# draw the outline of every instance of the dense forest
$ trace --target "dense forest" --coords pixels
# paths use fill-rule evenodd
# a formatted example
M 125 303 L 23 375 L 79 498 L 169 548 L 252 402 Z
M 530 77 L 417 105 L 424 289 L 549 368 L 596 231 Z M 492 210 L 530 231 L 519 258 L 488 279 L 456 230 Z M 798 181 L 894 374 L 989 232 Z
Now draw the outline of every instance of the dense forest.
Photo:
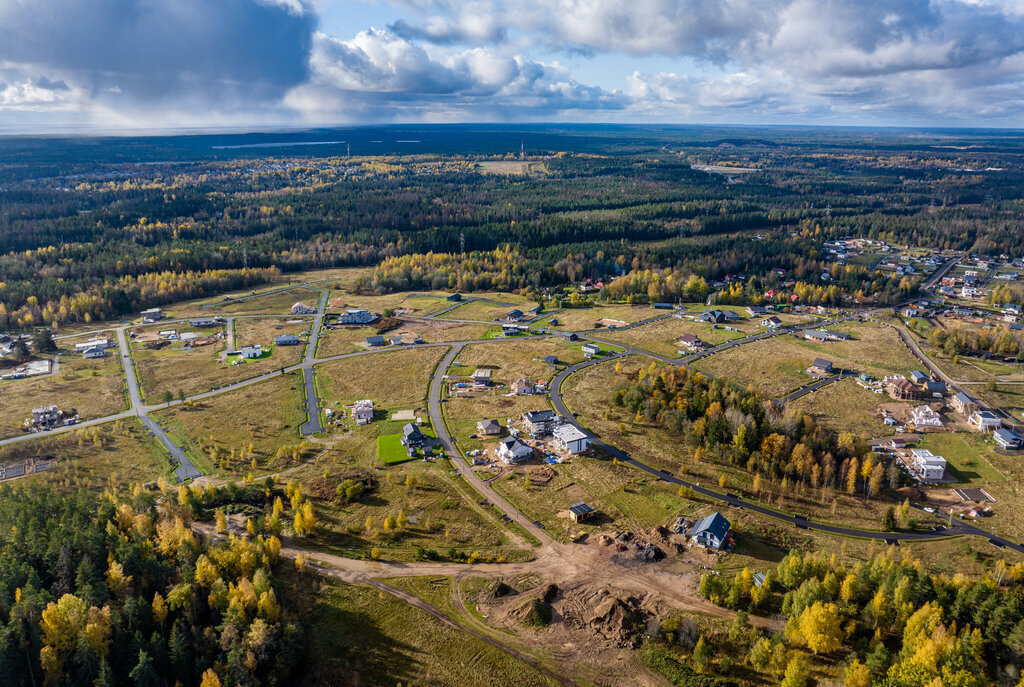
M 992 684 L 993 680 L 1016 683 L 1024 655 L 1024 567 L 997 561 L 990 576 L 972 580 L 960 575 L 954 577 L 929 575 L 920 563 L 892 546 L 867 561 L 844 566 L 822 553 L 790 553 L 758 584 L 748 569 L 730 578 L 709 574 L 701 578 L 700 591 L 707 599 L 734 609 L 766 614 L 779 612 L 788 620 L 783 632 L 770 637 L 745 634 L 748 664 L 782 678 L 784 684 L 806 684 L 809 666 L 805 652 L 844 664 L 844 687 L 917 687 L 924 685 L 971 687 Z
M 0 645 L 0 673 L 4 685 L 114 685 L 207 687 L 285 685 L 303 653 L 304 640 L 300 626 L 290 615 L 273 574 L 281 544 L 275 535 L 213 543 L 199 538 L 189 526 L 193 515 L 208 515 L 219 501 L 230 499 L 260 503 L 269 499 L 263 486 L 229 494 L 222 489 L 170 491 L 158 502 L 153 493 L 139 489 L 126 498 L 101 497 L 85 492 L 65 494 L 40 486 L 2 490 L 0 505 Z
M 692 274 L 710 284 L 740 274 L 721 302 L 761 299 L 773 266 L 791 272 L 793 284 L 773 290 L 775 299 L 795 296 L 808 303 L 837 303 L 846 297 L 891 302 L 906 290 L 901 281 L 863 265 L 835 266 L 821 252 L 822 241 L 851 234 L 905 244 L 1019 255 L 1024 177 L 1018 169 L 1022 146 L 1016 139 L 960 132 L 967 146 L 951 147 L 945 135 L 925 133 L 912 140 L 902 135 L 814 130 L 752 131 L 626 127 L 428 127 L 402 132 L 372 128 L 346 130 L 340 144 L 289 150 L 288 144 L 329 134 L 234 135 L 125 139 L 9 139 L 0 141 L 0 311 L 11 327 L 109 317 L 176 298 L 208 295 L 266 281 L 272 268 L 287 271 L 351 265 L 380 266 L 368 288 L 528 288 L 649 271 L 676 281 L 657 284 L 616 283 L 610 295 L 686 299 L 697 295 L 685 287 Z M 517 165 L 508 153 L 524 138 L 530 151 L 528 174 L 489 173 L 488 162 Z M 757 169 L 757 173 L 730 176 L 693 169 L 708 162 Z M 836 276 L 828 285 L 819 284 L 818 275 L 827 268 Z M 494 265 L 505 256 L 514 256 L 514 265 Z

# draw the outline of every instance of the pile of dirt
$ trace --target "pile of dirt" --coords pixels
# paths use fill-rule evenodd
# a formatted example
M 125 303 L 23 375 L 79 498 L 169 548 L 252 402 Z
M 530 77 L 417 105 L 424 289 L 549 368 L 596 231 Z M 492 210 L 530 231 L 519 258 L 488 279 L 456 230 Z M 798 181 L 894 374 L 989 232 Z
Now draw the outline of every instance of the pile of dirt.
M 517 594 L 517 590 L 503 581 L 497 580 L 483 590 L 486 595 L 492 599 L 498 599 Z
M 144 348 L 147 350 L 159 350 L 165 348 L 171 344 L 171 340 L 158 340 L 145 343 Z
M 638 536 L 631 532 L 626 531 L 599 534 L 595 541 L 598 545 L 608 547 L 627 558 L 642 562 L 656 562 L 665 558 L 666 554 L 663 547 L 673 550 L 678 550 L 678 545 L 671 543 L 667 537 L 667 531 L 662 528 L 653 528 L 650 533 Z
M 394 317 L 383 317 L 376 323 L 376 334 L 381 335 L 405 324 L 402 320 Z
M 605 597 L 592 607 L 585 619 L 585 623 L 590 630 L 607 639 L 621 645 L 626 643 L 634 628 L 640 623 L 646 622 L 646 614 L 641 611 L 639 601 L 633 597 L 622 599 L 606 593 Z

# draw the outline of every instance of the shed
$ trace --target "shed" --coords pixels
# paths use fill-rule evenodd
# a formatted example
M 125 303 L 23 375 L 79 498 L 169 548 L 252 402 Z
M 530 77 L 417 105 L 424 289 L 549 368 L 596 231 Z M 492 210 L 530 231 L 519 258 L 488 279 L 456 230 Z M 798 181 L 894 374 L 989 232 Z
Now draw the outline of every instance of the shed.
M 592 519 L 596 516 L 597 511 L 583 501 L 579 501 L 570 505 L 568 512 L 571 519 L 576 523 Z

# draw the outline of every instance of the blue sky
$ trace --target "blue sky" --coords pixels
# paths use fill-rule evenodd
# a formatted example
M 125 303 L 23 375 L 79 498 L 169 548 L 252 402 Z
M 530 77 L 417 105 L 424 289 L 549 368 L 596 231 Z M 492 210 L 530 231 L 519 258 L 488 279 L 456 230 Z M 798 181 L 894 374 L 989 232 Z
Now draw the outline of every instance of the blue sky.
M 342 124 L 346 123 L 492 121 L 685 122 L 1020 127 L 1024 121 L 1024 2 L 1013 0 L 200 0 L 0 0 L 0 131 Z

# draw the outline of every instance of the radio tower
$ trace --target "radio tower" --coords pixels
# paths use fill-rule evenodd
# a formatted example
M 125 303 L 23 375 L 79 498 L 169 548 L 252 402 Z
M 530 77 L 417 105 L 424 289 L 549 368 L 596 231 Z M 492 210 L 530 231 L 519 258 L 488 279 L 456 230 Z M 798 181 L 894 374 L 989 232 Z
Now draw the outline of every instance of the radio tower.
M 460 233 L 460 253 L 464 255 L 465 253 L 465 240 L 464 231 Z
M 524 160 L 524 154 L 525 149 L 524 145 L 524 141 L 522 138 L 521 140 L 521 141 L 520 161 Z
M 350 145 L 348 142 L 346 145 L 347 153 L 346 157 L 350 157 Z

